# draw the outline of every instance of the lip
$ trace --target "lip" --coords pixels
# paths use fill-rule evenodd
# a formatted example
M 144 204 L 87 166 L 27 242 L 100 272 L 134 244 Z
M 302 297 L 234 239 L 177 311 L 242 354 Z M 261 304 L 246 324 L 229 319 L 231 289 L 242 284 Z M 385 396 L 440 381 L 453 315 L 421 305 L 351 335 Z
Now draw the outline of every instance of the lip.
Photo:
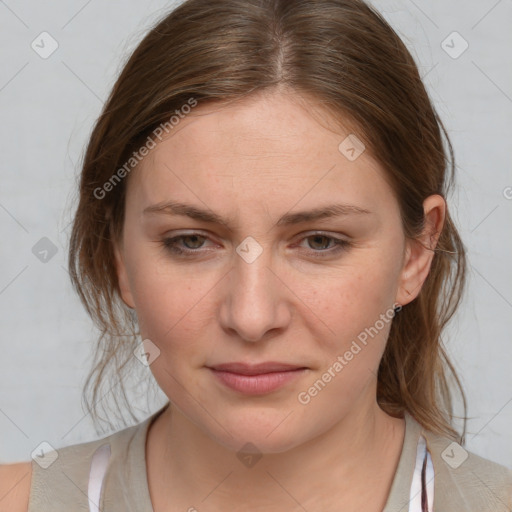
M 250 364 L 242 362 L 233 362 L 220 364 L 209 367 L 210 368 L 216 370 L 229 372 L 244 375 L 257 375 L 275 372 L 282 372 L 306 368 L 303 366 L 279 362 L 269 361 L 256 364 Z
M 238 362 L 232 363 L 225 363 L 213 366 L 208 368 L 219 381 L 228 387 L 243 394 L 254 395 L 266 394 L 276 390 L 304 374 L 308 368 L 301 366 L 286 363 L 272 362 L 266 362 L 258 364 L 250 364 Z

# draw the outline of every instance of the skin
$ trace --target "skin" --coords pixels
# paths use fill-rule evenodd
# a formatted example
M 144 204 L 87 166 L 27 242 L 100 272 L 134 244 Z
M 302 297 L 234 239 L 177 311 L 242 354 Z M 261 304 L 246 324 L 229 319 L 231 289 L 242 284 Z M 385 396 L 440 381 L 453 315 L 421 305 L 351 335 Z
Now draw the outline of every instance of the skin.
M 319 510 L 351 510 L 381 511 L 386 501 L 402 449 L 405 421 L 388 415 L 376 403 L 377 372 L 391 325 L 387 323 L 307 405 L 298 402 L 298 393 L 308 390 L 364 330 L 372 325 L 396 303 L 405 305 L 416 297 L 430 269 L 435 244 L 444 220 L 445 202 L 438 194 L 425 199 L 426 228 L 419 242 L 405 239 L 397 201 L 381 167 L 366 150 L 353 162 L 337 149 L 350 132 L 330 125 L 324 112 L 321 123 L 315 104 L 293 93 L 275 91 L 226 106 L 199 105 L 150 153 L 128 179 L 123 239 L 115 246 L 119 283 L 123 301 L 137 312 L 142 338 L 151 340 L 161 352 L 149 366 L 157 382 L 172 404 L 149 428 L 146 450 L 149 489 L 155 511 L 243 509 L 250 502 L 250 511 Z M 258 396 L 242 395 L 223 386 L 205 366 L 234 361 L 280 361 L 308 367 L 301 376 L 274 392 Z M 224 226 L 162 213 L 142 214 L 146 207 L 173 199 L 205 208 L 233 221 L 232 231 Z M 368 210 L 368 214 L 351 214 L 288 226 L 275 225 L 282 214 L 306 210 L 332 203 L 344 203 Z M 180 235 L 185 231 L 205 238 L 181 239 L 180 248 L 198 251 L 198 256 L 177 258 L 162 243 L 163 238 Z M 234 250 L 250 235 L 263 248 L 259 257 L 249 264 Z M 249 441 L 264 455 L 253 467 L 245 467 L 235 455 Z M 335 254 L 331 238 L 313 237 L 318 230 L 324 236 L 347 240 L 351 244 Z M 332 254 L 316 259 L 314 253 Z

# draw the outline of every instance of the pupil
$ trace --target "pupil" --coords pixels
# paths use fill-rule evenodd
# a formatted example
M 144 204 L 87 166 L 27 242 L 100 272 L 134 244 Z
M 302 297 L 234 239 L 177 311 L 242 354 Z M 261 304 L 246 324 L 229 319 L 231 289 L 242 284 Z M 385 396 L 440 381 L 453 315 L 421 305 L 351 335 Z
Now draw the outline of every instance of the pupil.
M 187 243 L 186 242 L 187 239 L 195 239 L 196 241 L 200 238 L 196 235 L 188 235 L 184 237 L 184 241 L 186 246 L 190 248 L 197 248 L 197 246 L 194 246 L 194 242 L 192 242 L 192 247 L 189 247 L 189 244 Z M 200 244 L 199 245 L 200 247 Z
M 327 247 L 329 244 L 328 239 L 329 238 L 323 235 L 315 235 L 317 236 L 313 236 L 313 240 L 315 240 L 314 244 L 315 242 L 319 240 L 317 239 L 324 239 L 324 242 L 327 241 Z M 325 246 L 324 248 L 326 248 Z

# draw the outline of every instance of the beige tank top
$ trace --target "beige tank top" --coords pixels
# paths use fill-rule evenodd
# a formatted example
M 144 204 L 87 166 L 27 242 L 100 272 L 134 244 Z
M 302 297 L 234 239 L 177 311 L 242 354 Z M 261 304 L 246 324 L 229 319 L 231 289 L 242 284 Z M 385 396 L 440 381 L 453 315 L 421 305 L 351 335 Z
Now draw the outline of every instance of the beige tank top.
M 168 407 L 169 403 L 142 422 L 98 440 L 64 447 L 57 450 L 58 458 L 44 470 L 36 461 L 32 461 L 32 479 L 28 512 L 68 512 L 73 511 L 96 512 L 153 512 L 147 478 L 145 452 L 146 437 L 150 424 Z M 434 495 L 434 474 L 432 462 L 425 438 L 421 433 L 423 428 L 406 412 L 405 438 L 397 469 L 386 505 L 383 512 L 431 512 Z M 201 510 L 198 503 L 196 509 Z

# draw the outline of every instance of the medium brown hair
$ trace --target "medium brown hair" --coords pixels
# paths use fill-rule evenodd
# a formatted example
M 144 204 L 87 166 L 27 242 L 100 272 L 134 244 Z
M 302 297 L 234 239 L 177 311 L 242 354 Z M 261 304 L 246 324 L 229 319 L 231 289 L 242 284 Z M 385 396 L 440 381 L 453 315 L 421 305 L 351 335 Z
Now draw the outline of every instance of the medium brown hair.
M 186 0 L 151 29 L 127 61 L 93 129 L 83 160 L 78 203 L 70 240 L 69 266 L 72 283 L 101 334 L 96 346 L 95 361 L 83 390 L 86 406 L 96 422 L 101 383 L 109 376 L 119 385 L 126 405 L 132 413 L 123 386 L 123 376 L 136 362 L 132 353 L 138 341 L 137 319 L 121 300 L 112 245 L 122 236 L 127 178 L 116 181 L 100 199 L 99 192 L 155 131 L 192 98 L 200 104 L 240 100 L 252 94 L 282 87 L 314 99 L 332 119 L 350 119 L 358 128 L 357 134 L 384 169 L 399 202 L 404 232 L 409 239 L 418 238 L 424 226 L 423 200 L 431 194 L 447 195 L 453 183 L 455 164 L 450 139 L 430 100 L 413 58 L 400 38 L 376 10 L 359 0 Z M 378 373 L 377 402 L 388 414 L 401 417 L 406 410 L 426 428 L 465 443 L 466 401 L 462 386 L 444 348 L 441 333 L 459 305 L 464 288 L 466 271 L 465 249 L 448 211 L 428 276 L 417 298 L 407 305 L 395 316 Z M 448 371 L 461 393 L 464 409 L 464 429 L 461 437 L 452 426 L 453 407 Z

